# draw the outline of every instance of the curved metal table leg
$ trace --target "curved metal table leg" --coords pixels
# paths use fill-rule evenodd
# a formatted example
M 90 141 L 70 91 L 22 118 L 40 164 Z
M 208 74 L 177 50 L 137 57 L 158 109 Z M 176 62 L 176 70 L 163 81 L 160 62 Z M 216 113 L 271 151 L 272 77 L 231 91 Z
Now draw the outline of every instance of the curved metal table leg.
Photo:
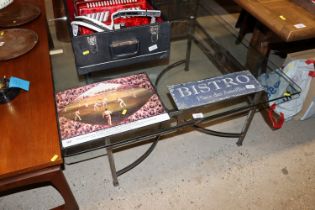
M 180 65 L 185 64 L 184 70 L 187 71 L 189 70 L 190 63 L 190 59 L 191 53 L 192 42 L 194 39 L 193 35 L 195 28 L 196 24 L 196 20 L 197 8 L 195 12 L 196 13 L 195 15 L 190 17 L 188 21 L 189 21 L 189 27 L 187 43 L 186 54 L 185 59 L 181 60 L 170 65 L 165 68 L 158 76 L 155 83 L 155 86 L 157 86 L 162 76 L 169 71 L 176 67 Z
M 241 135 L 241 133 L 236 133 L 222 132 L 216 131 L 209 129 L 204 128 L 197 125 L 194 125 L 194 126 L 198 131 L 206 134 L 220 137 L 233 138 L 239 138 Z
M 242 146 L 243 142 L 244 139 L 246 135 L 250 125 L 253 119 L 254 115 L 256 111 L 256 106 L 252 107 L 247 116 L 247 118 L 240 136 L 236 144 L 239 146 Z
M 156 136 L 156 137 L 151 145 L 147 150 L 146 152 L 133 162 L 124 168 L 117 171 L 115 165 L 114 159 L 113 156 L 113 151 L 112 153 L 113 148 L 107 148 L 107 153 L 111 170 L 113 181 L 114 186 L 118 186 L 119 182 L 118 181 L 118 176 L 119 176 L 125 173 L 134 168 L 142 162 L 149 156 L 156 146 L 159 140 L 160 136 Z M 109 141 L 108 139 L 107 141 Z
M 157 136 L 151 145 L 145 153 L 132 163 L 122 169 L 117 171 L 117 176 L 119 176 L 127 172 L 132 169 L 138 165 L 148 157 L 155 148 L 157 144 L 160 137 L 161 136 Z
M 186 60 L 182 60 L 178 61 L 168 66 L 164 69 L 162 71 L 158 76 L 155 82 L 155 86 L 157 87 L 159 82 L 163 75 L 171 70 L 176 67 L 185 63 L 186 63 Z
M 256 106 L 253 106 L 248 112 L 248 114 L 242 130 L 240 133 L 222 132 L 216 131 L 209 129 L 204 128 L 199 126 L 200 125 L 193 125 L 194 128 L 199 131 L 209 135 L 212 135 L 220 137 L 233 138 L 238 138 L 238 141 L 235 143 L 239 146 L 242 146 L 243 142 L 244 139 L 246 135 L 250 125 L 253 119 L 254 115 L 256 111 Z

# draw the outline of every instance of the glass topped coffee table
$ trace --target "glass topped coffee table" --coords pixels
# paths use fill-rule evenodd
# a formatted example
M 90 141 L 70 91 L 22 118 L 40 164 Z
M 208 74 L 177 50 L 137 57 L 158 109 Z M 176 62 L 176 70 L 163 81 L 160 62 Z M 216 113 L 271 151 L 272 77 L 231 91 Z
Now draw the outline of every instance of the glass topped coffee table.
M 228 14 L 223 14 L 220 9 L 210 8 L 198 1 L 176 0 L 172 1 L 156 1 L 156 6 L 161 9 L 164 14 L 168 15 L 172 26 L 171 56 L 168 60 L 149 62 L 91 73 L 84 76 L 78 76 L 75 65 L 71 43 L 58 41 L 55 34 L 55 23 L 64 20 L 60 19 L 48 21 L 54 45 L 51 56 L 56 93 L 57 92 L 123 76 L 146 72 L 155 88 L 170 118 L 169 120 L 140 128 L 75 145 L 70 147 L 63 148 L 63 154 L 69 164 L 107 154 L 112 172 L 114 184 L 118 184 L 117 177 L 136 166 L 147 157 L 156 145 L 160 137 L 172 133 L 180 134 L 183 129 L 189 127 L 211 135 L 237 139 L 237 145 L 242 145 L 245 136 L 255 113 L 272 103 L 278 103 L 298 97 L 301 90 L 298 86 L 279 70 L 280 65 L 270 60 L 266 61 L 259 53 L 255 54 L 255 50 L 250 48 L 245 38 L 241 43 L 237 40 L 238 34 L 233 25 L 233 17 Z M 207 104 L 182 110 L 178 109 L 169 93 L 168 86 L 207 79 L 248 69 L 260 82 L 265 84 L 264 76 L 272 74 L 280 80 L 283 88 L 278 96 L 268 97 L 265 91 L 261 91 L 237 97 L 230 98 L 214 103 Z M 115 149 L 151 141 L 151 146 L 142 156 L 126 167 L 120 170 L 116 170 L 112 152 Z M 239 133 L 218 132 L 206 128 L 206 123 L 223 118 L 234 116 L 247 115 L 243 128 Z M 252 53 L 248 56 L 249 48 Z M 190 8 L 198 8 L 197 11 Z M 262 65 L 267 62 L 267 65 Z

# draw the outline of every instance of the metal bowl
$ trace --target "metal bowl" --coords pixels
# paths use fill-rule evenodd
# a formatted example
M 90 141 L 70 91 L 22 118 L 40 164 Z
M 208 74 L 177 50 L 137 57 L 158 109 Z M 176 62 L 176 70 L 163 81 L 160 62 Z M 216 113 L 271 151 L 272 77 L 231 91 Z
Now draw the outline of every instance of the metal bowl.
M 15 88 L 9 88 L 8 85 L 8 79 L 2 78 L 4 79 L 0 79 L 0 104 L 2 104 L 7 103 L 11 101 L 19 94 L 20 90 L 21 89 Z

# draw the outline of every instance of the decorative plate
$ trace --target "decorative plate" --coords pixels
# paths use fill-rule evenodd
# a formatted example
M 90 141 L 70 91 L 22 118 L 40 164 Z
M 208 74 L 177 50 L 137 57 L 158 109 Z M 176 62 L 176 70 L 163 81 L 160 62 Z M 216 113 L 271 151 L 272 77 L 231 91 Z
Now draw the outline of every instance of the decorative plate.
M 30 22 L 38 17 L 41 13 L 40 9 L 36 6 L 32 4 L 28 3 L 19 3 L 13 2 L 13 3 L 3 9 L 0 10 L 0 27 L 5 27 L 3 28 L 9 27 L 13 27 L 22 25 L 27 23 Z
M 27 29 L 11 28 L 13 29 L 8 29 L 0 30 L 0 61 L 8 60 L 22 55 L 28 52 L 37 44 L 38 40 L 38 35 L 34 31 Z

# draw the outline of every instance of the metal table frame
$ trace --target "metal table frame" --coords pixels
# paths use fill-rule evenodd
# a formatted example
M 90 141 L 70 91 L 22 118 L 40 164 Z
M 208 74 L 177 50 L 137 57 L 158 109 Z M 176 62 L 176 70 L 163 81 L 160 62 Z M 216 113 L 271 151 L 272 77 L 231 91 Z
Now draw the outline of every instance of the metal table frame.
M 153 133 L 151 135 L 139 136 L 132 138 L 127 142 L 123 143 L 112 144 L 110 137 L 105 137 L 105 145 L 111 145 L 106 147 L 107 155 L 111 171 L 114 186 L 119 186 L 118 177 L 123 174 L 134 168 L 147 158 L 152 152 L 155 148 L 161 136 L 176 132 L 176 131 L 187 127 L 191 127 L 195 129 L 200 132 L 210 135 L 221 137 L 230 138 L 238 138 L 236 145 L 241 146 L 243 142 L 251 123 L 257 108 L 256 104 L 259 99 L 262 95 L 262 91 L 257 93 L 255 93 L 253 97 L 248 97 L 248 99 L 252 105 L 245 109 L 241 110 L 232 110 L 228 113 L 220 114 L 199 120 L 185 121 L 180 118 L 180 111 L 173 111 L 167 110 L 170 116 L 176 120 L 177 124 L 176 126 Z M 138 158 L 133 162 L 121 169 L 117 170 L 116 168 L 113 151 L 117 149 L 127 145 L 129 146 L 138 142 L 148 140 L 148 139 L 152 142 L 150 147 Z M 205 128 L 201 126 L 201 123 L 207 121 L 216 120 L 223 117 L 240 114 L 241 113 L 246 113 L 247 117 L 243 125 L 241 132 L 237 133 L 224 132 L 220 132 Z M 192 42 L 194 41 L 198 42 L 194 36 L 194 32 L 196 27 L 202 27 L 196 23 L 197 10 L 195 12 L 195 16 L 191 16 L 189 20 L 189 26 L 187 44 L 186 51 L 186 55 L 185 59 L 179 61 L 172 64 L 167 67 L 159 74 L 155 84 L 156 88 L 157 87 L 161 78 L 168 72 L 172 70 L 176 67 L 180 65 L 184 65 L 185 71 L 190 71 L 190 62 Z M 234 61 L 237 65 L 242 66 L 235 59 Z M 212 44 L 214 45 L 217 43 L 213 42 Z M 199 4 L 199 0 L 196 3 Z
M 211 135 L 227 138 L 236 138 L 238 139 L 236 143 L 239 147 L 242 145 L 259 104 L 258 101 L 262 96 L 264 92 L 260 92 L 246 96 L 247 97 L 248 106 L 232 109 L 223 113 L 214 114 L 210 116 L 200 119 L 185 120 L 182 116 L 184 111 L 182 110 L 166 110 L 170 116 L 171 120 L 175 121 L 175 125 L 168 127 L 158 129 L 144 135 L 140 134 L 123 140 L 124 141 L 112 141 L 111 137 L 106 137 L 99 141 L 104 141 L 102 145 L 80 151 L 70 155 L 69 156 L 82 154 L 88 152 L 99 149 L 106 149 L 114 186 L 119 185 L 118 177 L 123 174 L 134 168 L 147 158 L 153 151 L 161 137 L 170 134 L 188 127 L 193 128 L 198 131 Z M 206 35 L 210 46 L 215 50 L 219 52 L 215 57 L 208 55 L 209 60 L 213 62 L 215 65 L 219 65 L 227 59 L 240 69 L 242 66 L 230 53 L 209 37 L 203 29 L 197 22 L 196 19 L 200 1 L 196 0 L 196 10 L 194 11 L 194 15 L 191 16 L 185 21 L 189 23 L 188 32 L 186 52 L 185 58 L 174 63 L 165 68 L 159 75 L 156 81 L 155 85 L 158 86 L 161 79 L 166 73 L 181 65 L 184 65 L 184 71 L 190 71 L 190 62 L 192 43 L 195 42 L 202 51 L 206 51 L 206 48 L 195 38 L 194 33 L 196 28 Z M 247 116 L 242 129 L 239 133 L 219 132 L 202 127 L 203 123 L 208 122 L 235 115 L 244 114 L 244 112 Z M 114 157 L 114 151 L 127 146 L 133 146 L 141 142 L 151 142 L 150 147 L 139 157 L 134 161 L 121 169 L 116 168 Z M 88 83 L 92 82 L 90 75 L 86 75 L 86 82 Z M 227 72 L 232 69 L 221 68 Z M 78 161 L 73 163 L 67 163 L 70 164 L 74 164 L 82 161 Z M 84 161 L 95 158 L 95 157 L 92 158 L 82 160 Z M 163 122 L 158 125 L 162 126 Z

